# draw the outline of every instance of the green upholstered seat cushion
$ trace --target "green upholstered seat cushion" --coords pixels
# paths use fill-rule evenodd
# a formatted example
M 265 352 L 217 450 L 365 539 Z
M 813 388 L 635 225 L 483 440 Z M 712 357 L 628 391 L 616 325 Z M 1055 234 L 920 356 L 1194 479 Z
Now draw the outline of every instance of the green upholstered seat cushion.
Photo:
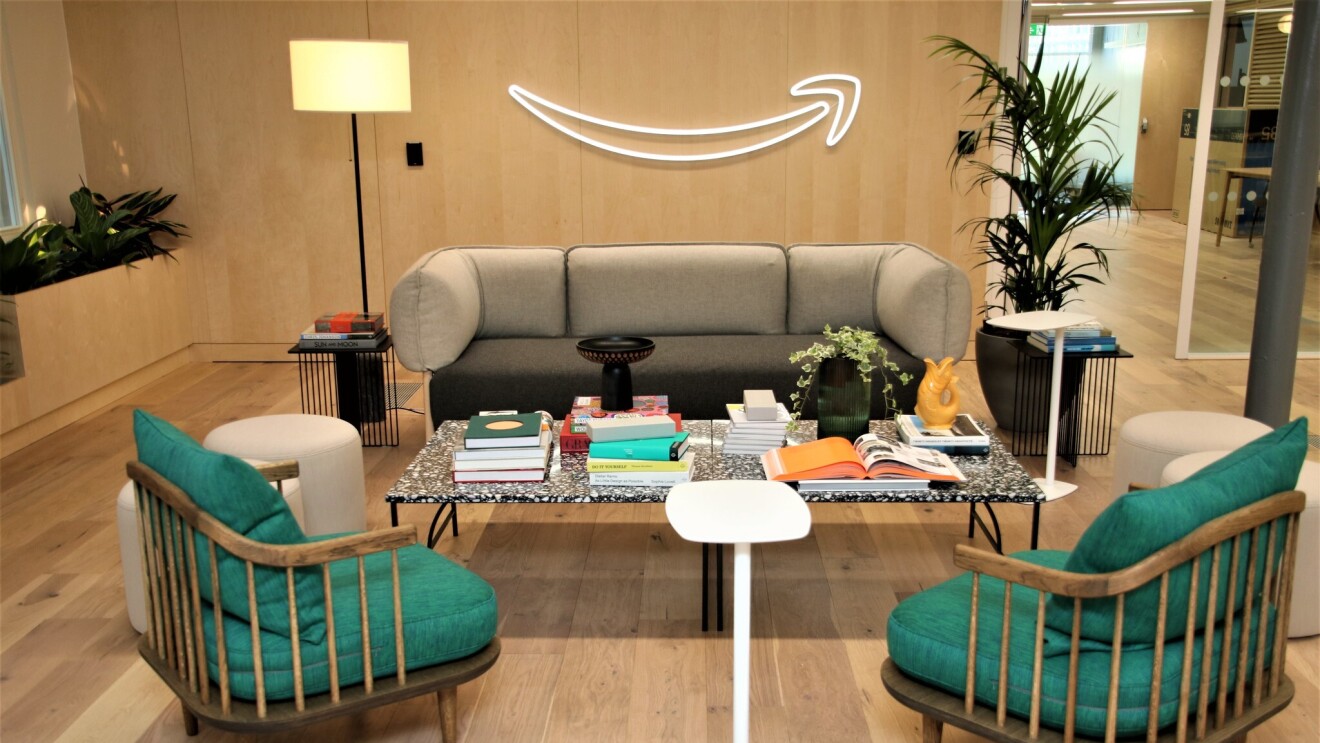
M 1105 573 L 1126 568 L 1184 537 L 1206 523 L 1272 495 L 1295 488 L 1307 448 L 1307 421 L 1302 417 L 1247 444 L 1180 483 L 1161 488 L 1124 494 L 1104 510 L 1083 533 L 1063 569 L 1080 573 Z M 1159 601 L 1159 581 L 1155 581 L 1126 596 L 1123 640 L 1153 642 Z M 1114 600 L 1105 601 L 1087 609 L 1080 631 L 1084 637 L 1108 642 L 1113 638 Z M 1190 563 L 1170 573 L 1168 617 L 1186 617 L 1191 573 Z M 1203 627 L 1209 598 L 1211 560 L 1207 555 L 1199 565 L 1197 627 Z M 1246 591 L 1250 536 L 1241 539 L 1238 581 L 1233 599 L 1233 610 L 1240 608 Z M 1057 597 L 1046 623 L 1063 632 L 1071 632 L 1071 600 Z M 1216 616 L 1223 617 L 1226 611 L 1231 554 L 1227 549 L 1221 554 Z M 1267 528 L 1257 552 L 1254 586 L 1257 592 L 1261 586 L 1268 540 Z M 1166 623 L 1166 639 L 1185 632 L 1184 621 L 1171 619 Z M 1275 538 L 1275 558 L 1272 569 L 1277 572 L 1277 557 L 1285 545 L 1280 531 Z
M 961 697 L 965 695 L 972 577 L 965 574 L 905 599 L 892 611 L 888 624 L 889 655 L 907 676 Z M 1014 716 L 1029 719 L 1033 668 L 1033 652 L 1038 592 L 1016 585 L 1012 591 L 1007 708 Z M 990 707 L 998 703 L 1000 642 L 1002 634 L 1004 582 L 983 575 L 980 581 L 975 685 L 977 701 Z M 1104 736 L 1111 658 L 1108 644 L 1082 640 L 1080 653 L 1076 723 L 1078 734 L 1091 737 Z M 1119 736 L 1139 734 L 1146 730 L 1152 679 L 1153 646 L 1148 644 L 1125 645 L 1121 658 L 1117 728 Z M 1041 723 L 1056 729 L 1064 728 L 1067 693 L 1069 636 L 1047 627 L 1044 632 L 1047 645 L 1057 649 L 1046 653 L 1042 664 Z M 1175 722 L 1185 643 L 1167 642 L 1161 676 L 1159 727 Z M 1054 551 L 1022 552 L 1012 556 L 1044 567 L 1063 568 L 1068 553 Z M 1193 649 L 1192 704 L 1194 710 L 1199 689 L 1203 634 L 1198 632 Z M 1213 634 L 1210 690 L 1216 696 L 1223 630 Z M 1241 621 L 1235 621 L 1231 635 L 1229 685 L 1236 683 L 1236 662 L 1241 636 Z M 1254 664 L 1256 622 L 1253 618 L 1249 647 L 1248 669 Z M 1267 649 L 1273 645 L 1272 635 L 1267 636 Z M 1274 622 L 1267 617 L 1267 627 L 1272 630 Z
M 484 648 L 494 636 L 497 618 L 496 596 L 491 586 L 475 574 L 418 544 L 398 550 L 406 668 L 416 669 L 466 657 Z M 358 683 L 364 678 L 357 562 L 351 559 L 331 562 L 331 572 L 336 654 L 341 687 Z M 373 677 L 393 675 L 397 670 L 390 554 L 386 552 L 369 555 L 365 560 Z M 250 627 L 233 617 L 225 614 L 224 625 L 231 690 L 237 698 L 256 699 Z M 260 635 L 266 698 L 274 700 L 294 697 L 292 646 L 289 637 L 264 631 Z M 312 695 L 329 690 L 329 637 L 319 642 L 300 642 L 306 694 Z M 219 679 L 213 611 L 203 611 L 209 678 Z
M 300 544 L 308 541 L 281 495 L 251 465 L 233 456 L 207 450 L 172 424 L 141 410 L 134 411 L 134 428 L 139 460 L 184 491 L 197 506 L 233 530 L 254 541 L 272 544 Z M 284 569 L 255 567 L 254 578 L 259 628 L 288 636 L 291 632 L 287 581 Z M 299 629 L 303 637 L 316 642 L 325 635 L 325 617 L 321 576 L 316 568 L 295 570 Z M 249 611 L 245 562 L 216 547 L 222 608 L 248 621 Z M 212 600 L 208 538 L 196 531 L 196 554 L 199 591 L 208 601 Z M 176 533 L 168 524 L 162 527 L 170 534 Z M 179 551 L 177 559 L 188 559 Z

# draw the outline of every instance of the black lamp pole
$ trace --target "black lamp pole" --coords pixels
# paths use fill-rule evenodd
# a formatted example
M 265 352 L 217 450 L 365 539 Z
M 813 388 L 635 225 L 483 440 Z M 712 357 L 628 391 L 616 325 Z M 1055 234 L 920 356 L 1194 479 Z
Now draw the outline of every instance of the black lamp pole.
M 357 231 L 359 251 L 360 275 L 363 313 L 369 312 L 363 217 L 359 156 L 358 131 L 356 113 L 351 113 L 353 148 L 353 154 L 357 216 Z

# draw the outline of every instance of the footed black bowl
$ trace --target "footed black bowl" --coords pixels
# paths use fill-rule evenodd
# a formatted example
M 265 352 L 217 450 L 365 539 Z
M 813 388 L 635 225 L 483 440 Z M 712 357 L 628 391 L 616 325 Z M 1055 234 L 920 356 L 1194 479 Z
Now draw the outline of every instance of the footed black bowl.
M 610 336 L 585 339 L 576 344 L 577 351 L 583 358 L 603 365 L 602 376 L 601 409 L 608 411 L 626 410 L 632 407 L 633 396 L 630 370 L 628 364 L 646 359 L 655 350 L 655 343 L 648 338 L 621 336 Z

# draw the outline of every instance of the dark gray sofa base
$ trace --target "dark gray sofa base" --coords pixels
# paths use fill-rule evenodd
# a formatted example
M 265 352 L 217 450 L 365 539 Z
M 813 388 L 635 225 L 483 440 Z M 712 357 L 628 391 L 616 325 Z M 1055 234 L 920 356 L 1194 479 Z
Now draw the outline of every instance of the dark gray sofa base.
M 576 395 L 599 395 L 601 367 L 578 356 L 575 338 L 474 339 L 455 362 L 433 373 L 429 390 L 433 425 L 445 420 L 466 419 L 481 410 L 514 409 L 524 412 L 544 409 L 560 419 L 566 416 Z M 799 371 L 787 361 L 789 354 L 823 338 L 816 335 L 733 335 L 725 336 L 655 336 L 656 349 L 650 358 L 631 366 L 635 394 L 669 394 L 671 410 L 691 420 L 727 418 L 725 404 L 740 401 L 743 389 L 770 389 L 788 406 Z M 892 360 L 915 377 L 906 387 L 896 387 L 896 398 L 902 412 L 911 412 L 915 404 L 917 385 L 925 365 L 887 339 L 881 339 Z M 872 382 L 872 418 L 886 418 L 879 376 Z M 815 417 L 814 392 L 803 417 Z

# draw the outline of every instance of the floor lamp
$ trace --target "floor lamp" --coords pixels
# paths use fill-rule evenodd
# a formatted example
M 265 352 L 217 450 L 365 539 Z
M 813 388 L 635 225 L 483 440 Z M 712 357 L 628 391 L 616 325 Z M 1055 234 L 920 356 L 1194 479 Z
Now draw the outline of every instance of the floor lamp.
M 411 110 L 408 46 L 407 41 L 381 41 L 307 39 L 289 41 L 293 106 L 298 111 L 346 112 L 351 114 L 361 291 L 363 312 L 369 312 L 368 299 L 357 121 L 357 113 L 406 112 Z

